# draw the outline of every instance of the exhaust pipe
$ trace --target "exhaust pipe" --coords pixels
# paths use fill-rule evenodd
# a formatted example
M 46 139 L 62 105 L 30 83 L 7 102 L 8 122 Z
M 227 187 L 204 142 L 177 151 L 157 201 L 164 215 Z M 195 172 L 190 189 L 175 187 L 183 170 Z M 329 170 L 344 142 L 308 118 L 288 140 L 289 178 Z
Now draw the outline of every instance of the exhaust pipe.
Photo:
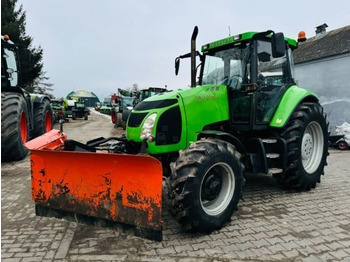
M 196 87 L 196 40 L 198 33 L 198 28 L 199 27 L 195 26 L 191 39 L 191 87 Z

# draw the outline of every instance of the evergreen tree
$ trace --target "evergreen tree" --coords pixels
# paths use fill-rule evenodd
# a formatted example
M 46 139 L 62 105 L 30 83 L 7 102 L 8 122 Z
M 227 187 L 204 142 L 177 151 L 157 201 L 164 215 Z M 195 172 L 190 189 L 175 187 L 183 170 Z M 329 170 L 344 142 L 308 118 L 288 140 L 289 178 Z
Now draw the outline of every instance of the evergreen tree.
M 16 8 L 17 0 L 1 0 L 1 33 L 2 35 L 6 34 L 9 35 L 11 41 L 13 41 L 17 46 L 19 50 L 19 57 L 20 61 L 26 61 L 23 59 L 24 53 L 20 50 L 25 49 L 30 50 L 31 56 L 31 63 L 27 64 L 21 63 L 21 86 L 29 92 L 33 92 L 35 88 L 35 84 L 37 84 L 39 80 L 38 80 L 41 76 L 41 80 L 48 80 L 48 77 L 42 77 L 46 72 L 42 72 L 43 68 L 42 58 L 43 56 L 43 50 L 40 46 L 38 47 L 32 47 L 33 38 L 26 34 L 26 13 L 23 9 L 22 4 L 17 10 Z M 51 89 L 52 84 L 48 84 Z
M 54 98 L 52 94 L 48 93 L 54 90 L 52 89 L 53 84 L 45 82 L 49 79 L 46 75 L 45 77 L 46 72 L 41 72 L 39 76 L 34 80 L 33 85 L 34 89 L 34 93 L 39 94 L 44 94 L 50 97 L 50 98 Z

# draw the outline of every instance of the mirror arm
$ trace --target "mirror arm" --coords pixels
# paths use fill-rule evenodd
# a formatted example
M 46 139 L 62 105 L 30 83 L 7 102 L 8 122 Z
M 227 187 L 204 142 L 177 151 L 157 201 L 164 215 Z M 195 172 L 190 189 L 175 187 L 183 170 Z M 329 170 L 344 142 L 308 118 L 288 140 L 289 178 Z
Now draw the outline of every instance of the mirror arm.
M 190 58 L 191 57 L 191 53 L 186 53 L 188 54 L 181 55 L 176 58 L 177 59 Z M 199 56 L 202 61 L 203 55 L 200 54 L 199 51 L 196 51 L 196 56 Z
M 175 58 L 175 75 L 179 74 L 178 73 L 180 62 L 180 60 L 185 58 L 189 58 L 191 57 L 191 53 L 186 53 L 188 54 L 181 55 Z M 198 51 L 196 51 L 195 55 L 198 56 L 199 56 L 201 62 L 203 62 L 204 58 L 204 56 Z

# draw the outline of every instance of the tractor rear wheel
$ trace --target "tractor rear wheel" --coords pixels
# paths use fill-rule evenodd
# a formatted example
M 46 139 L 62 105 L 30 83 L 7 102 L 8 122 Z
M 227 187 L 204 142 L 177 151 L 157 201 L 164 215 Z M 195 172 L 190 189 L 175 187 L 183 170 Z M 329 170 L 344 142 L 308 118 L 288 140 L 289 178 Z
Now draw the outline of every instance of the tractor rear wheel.
M 41 135 L 51 130 L 53 126 L 54 120 L 53 115 L 53 111 L 50 104 L 49 100 L 45 99 L 42 103 L 37 104 L 34 108 L 34 121 L 33 138 Z
M 317 103 L 306 103 L 306 102 L 299 105 L 284 129 L 282 131 L 280 135 L 287 141 L 287 167 L 284 173 L 276 176 L 277 180 L 287 187 L 304 190 L 309 190 L 315 187 L 317 182 L 319 183 L 324 172 L 324 168 L 327 164 L 326 159 L 328 155 L 328 135 L 326 118 L 324 116 L 322 107 Z
M 2 92 L 1 97 L 1 161 L 11 161 L 20 160 L 24 158 L 27 154 L 28 150 L 24 147 L 24 143 L 28 141 L 29 139 L 28 118 L 28 114 L 26 102 L 22 95 L 20 94 L 9 92 Z
M 242 194 L 244 165 L 241 162 L 241 155 L 235 150 L 234 146 L 224 141 L 216 139 L 204 139 L 191 144 L 190 147 L 180 152 L 179 158 L 171 164 L 172 173 L 168 180 L 168 190 L 171 203 L 171 212 L 181 224 L 183 224 L 187 230 L 202 232 L 209 232 L 215 229 L 220 228 L 228 221 L 236 209 Z

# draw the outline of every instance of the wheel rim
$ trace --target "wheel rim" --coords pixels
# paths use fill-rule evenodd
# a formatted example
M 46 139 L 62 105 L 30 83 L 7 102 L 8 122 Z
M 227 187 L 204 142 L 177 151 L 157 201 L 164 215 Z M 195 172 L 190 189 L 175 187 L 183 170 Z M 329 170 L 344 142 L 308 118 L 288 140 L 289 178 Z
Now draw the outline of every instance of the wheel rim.
M 27 140 L 28 134 L 27 125 L 27 121 L 25 112 L 23 112 L 21 113 L 20 124 L 20 132 L 22 141 L 24 144 Z
M 48 110 L 45 114 L 45 131 L 47 132 L 51 130 L 52 124 L 52 116 L 50 112 Z
M 112 112 L 111 116 L 112 120 L 112 123 L 115 123 L 116 121 L 116 114 Z
M 231 167 L 227 164 L 222 162 L 213 165 L 209 168 L 204 177 L 201 184 L 200 191 L 200 201 L 203 211 L 209 215 L 213 216 L 221 214 L 227 207 L 230 203 L 234 193 L 235 187 L 235 176 L 233 171 Z
M 347 144 L 343 141 L 340 141 L 338 144 L 338 148 L 341 150 L 345 150 L 347 148 Z
M 307 127 L 304 133 L 302 140 L 301 152 L 302 158 L 302 163 L 305 171 L 310 174 L 316 171 L 320 164 L 322 159 L 324 147 L 324 138 L 322 129 L 320 125 L 316 122 L 311 122 Z

